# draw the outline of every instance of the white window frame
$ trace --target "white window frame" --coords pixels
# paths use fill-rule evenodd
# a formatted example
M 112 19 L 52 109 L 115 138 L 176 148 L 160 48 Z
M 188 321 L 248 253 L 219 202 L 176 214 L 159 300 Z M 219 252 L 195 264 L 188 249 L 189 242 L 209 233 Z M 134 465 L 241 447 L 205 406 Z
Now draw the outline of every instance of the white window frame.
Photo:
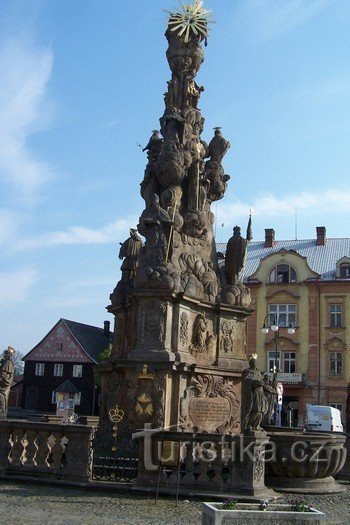
M 297 305 L 295 304 L 275 303 L 277 304 L 269 304 L 269 325 L 273 324 L 273 318 L 275 315 L 275 322 L 281 327 L 288 327 L 291 322 L 294 328 L 297 323 Z
M 270 271 L 269 278 L 269 283 L 281 284 L 296 283 L 297 281 L 297 274 L 295 270 L 291 265 L 284 263 L 282 264 L 277 265 Z M 283 273 L 280 269 L 280 274 L 278 270 L 278 269 L 282 267 L 284 267 L 282 266 L 288 267 L 288 280 L 283 280 L 283 276 L 287 273 L 286 269 Z
M 43 363 L 36 363 L 35 368 L 35 375 L 38 376 L 44 376 L 45 368 L 45 364 Z
M 63 367 L 64 365 L 60 363 L 55 363 L 54 366 L 54 370 L 53 375 L 56 377 L 62 377 L 63 375 Z
M 343 374 L 344 363 L 343 352 L 330 352 L 329 355 L 329 374 L 332 376 L 342 376 Z M 334 363 L 334 367 L 332 367 L 332 363 Z
M 296 371 L 296 352 L 294 351 L 284 351 L 283 354 L 283 369 L 284 373 L 295 373 Z M 288 370 L 286 370 L 286 366 L 288 363 Z
M 75 364 L 77 365 L 73 365 L 73 377 L 77 378 L 81 378 L 82 376 L 83 369 L 83 365 L 79 364 Z M 79 370 L 80 372 L 80 373 L 78 372 Z
M 77 392 L 79 393 L 74 394 L 74 403 L 76 406 L 80 406 L 81 402 L 81 392 Z
M 330 303 L 329 306 L 329 326 L 334 328 L 343 326 L 343 304 L 339 303 Z
M 52 398 L 51 403 L 53 404 L 57 404 L 57 393 L 56 391 L 52 391 Z
M 268 350 L 267 355 L 267 369 L 268 373 L 269 373 L 273 372 L 275 364 L 276 352 L 275 350 Z M 281 362 L 281 353 L 279 350 L 277 353 L 277 370 L 281 369 L 280 368 Z

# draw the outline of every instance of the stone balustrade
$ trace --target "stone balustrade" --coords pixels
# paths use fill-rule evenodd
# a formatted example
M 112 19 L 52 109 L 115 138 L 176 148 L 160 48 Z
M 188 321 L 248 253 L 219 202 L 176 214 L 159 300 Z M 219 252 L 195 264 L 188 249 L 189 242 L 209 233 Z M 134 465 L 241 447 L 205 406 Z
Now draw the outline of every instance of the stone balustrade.
M 21 476 L 80 482 L 86 482 L 91 481 L 92 473 L 92 451 L 91 444 L 93 431 L 91 427 L 80 425 L 37 422 L 21 420 L 1 420 L 0 425 L 0 477 L 12 476 L 11 477 Z
M 229 435 L 160 431 L 154 431 L 150 429 L 136 433 L 132 436 L 139 442 L 139 451 L 138 474 L 134 483 L 135 487 L 149 490 L 158 486 L 163 490 L 170 492 L 177 490 L 177 485 L 182 492 L 201 494 L 236 494 L 253 496 L 261 498 L 270 498 L 274 495 L 273 491 L 266 488 L 264 480 L 265 467 L 264 462 L 264 452 L 269 440 L 265 432 L 257 432 L 253 435 L 248 436 L 240 435 Z

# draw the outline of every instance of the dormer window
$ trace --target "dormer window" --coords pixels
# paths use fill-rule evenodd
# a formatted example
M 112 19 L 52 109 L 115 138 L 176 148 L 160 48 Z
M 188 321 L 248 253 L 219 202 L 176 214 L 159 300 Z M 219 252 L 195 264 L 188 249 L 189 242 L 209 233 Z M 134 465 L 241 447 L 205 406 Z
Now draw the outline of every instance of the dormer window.
M 350 264 L 348 263 L 344 263 L 340 265 L 340 278 L 349 278 L 350 280 Z
M 343 257 L 337 261 L 336 266 L 336 277 L 342 279 L 350 279 L 350 257 Z
M 296 273 L 293 267 L 285 264 L 281 264 L 273 268 L 270 274 L 269 278 L 269 282 L 272 283 L 282 284 L 291 283 L 296 283 L 297 279 Z

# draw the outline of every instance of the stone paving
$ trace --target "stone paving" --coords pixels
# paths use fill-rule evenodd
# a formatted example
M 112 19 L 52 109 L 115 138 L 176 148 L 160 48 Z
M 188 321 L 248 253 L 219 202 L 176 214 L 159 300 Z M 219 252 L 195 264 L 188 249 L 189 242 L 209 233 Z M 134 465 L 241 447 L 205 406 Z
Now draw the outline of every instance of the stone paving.
M 50 486 L 28 483 L 11 482 L 0 480 L 0 525 L 137 525 L 201 525 L 201 502 L 196 500 L 190 501 L 181 498 L 177 508 L 173 498 L 160 498 L 156 507 L 153 497 L 130 494 L 87 490 L 57 486 Z M 350 525 L 350 485 L 347 485 L 347 492 L 338 495 L 316 496 L 312 495 L 302 499 L 327 514 L 327 525 Z M 295 499 L 296 496 L 285 495 L 284 500 Z

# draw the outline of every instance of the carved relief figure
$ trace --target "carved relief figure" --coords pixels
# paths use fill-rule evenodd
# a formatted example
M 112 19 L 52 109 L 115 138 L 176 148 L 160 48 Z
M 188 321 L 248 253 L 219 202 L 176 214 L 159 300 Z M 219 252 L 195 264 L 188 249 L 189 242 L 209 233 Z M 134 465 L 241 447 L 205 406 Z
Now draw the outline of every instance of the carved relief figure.
M 3 356 L 0 362 L 0 419 L 5 419 L 7 415 L 8 409 L 8 400 L 10 389 L 12 382 L 14 374 L 14 367 L 13 356 L 15 352 L 13 348 L 9 346 L 7 350 L 4 351 Z
M 182 312 L 180 318 L 180 342 L 184 347 L 188 342 L 188 335 L 189 318 L 187 313 L 186 312 Z
M 155 302 L 151 302 L 148 309 L 142 311 L 142 322 L 141 339 L 140 343 L 143 344 L 150 345 L 162 343 L 164 341 L 165 333 L 165 322 L 166 306 Z
M 205 318 L 203 314 L 198 314 L 195 319 L 193 327 L 192 340 L 193 345 L 196 349 L 200 351 L 204 351 L 206 346 L 206 338 L 207 324 Z
M 223 321 L 221 325 L 221 334 L 220 343 L 221 351 L 227 354 L 228 353 L 232 353 L 234 349 L 235 333 L 235 325 L 227 321 Z

